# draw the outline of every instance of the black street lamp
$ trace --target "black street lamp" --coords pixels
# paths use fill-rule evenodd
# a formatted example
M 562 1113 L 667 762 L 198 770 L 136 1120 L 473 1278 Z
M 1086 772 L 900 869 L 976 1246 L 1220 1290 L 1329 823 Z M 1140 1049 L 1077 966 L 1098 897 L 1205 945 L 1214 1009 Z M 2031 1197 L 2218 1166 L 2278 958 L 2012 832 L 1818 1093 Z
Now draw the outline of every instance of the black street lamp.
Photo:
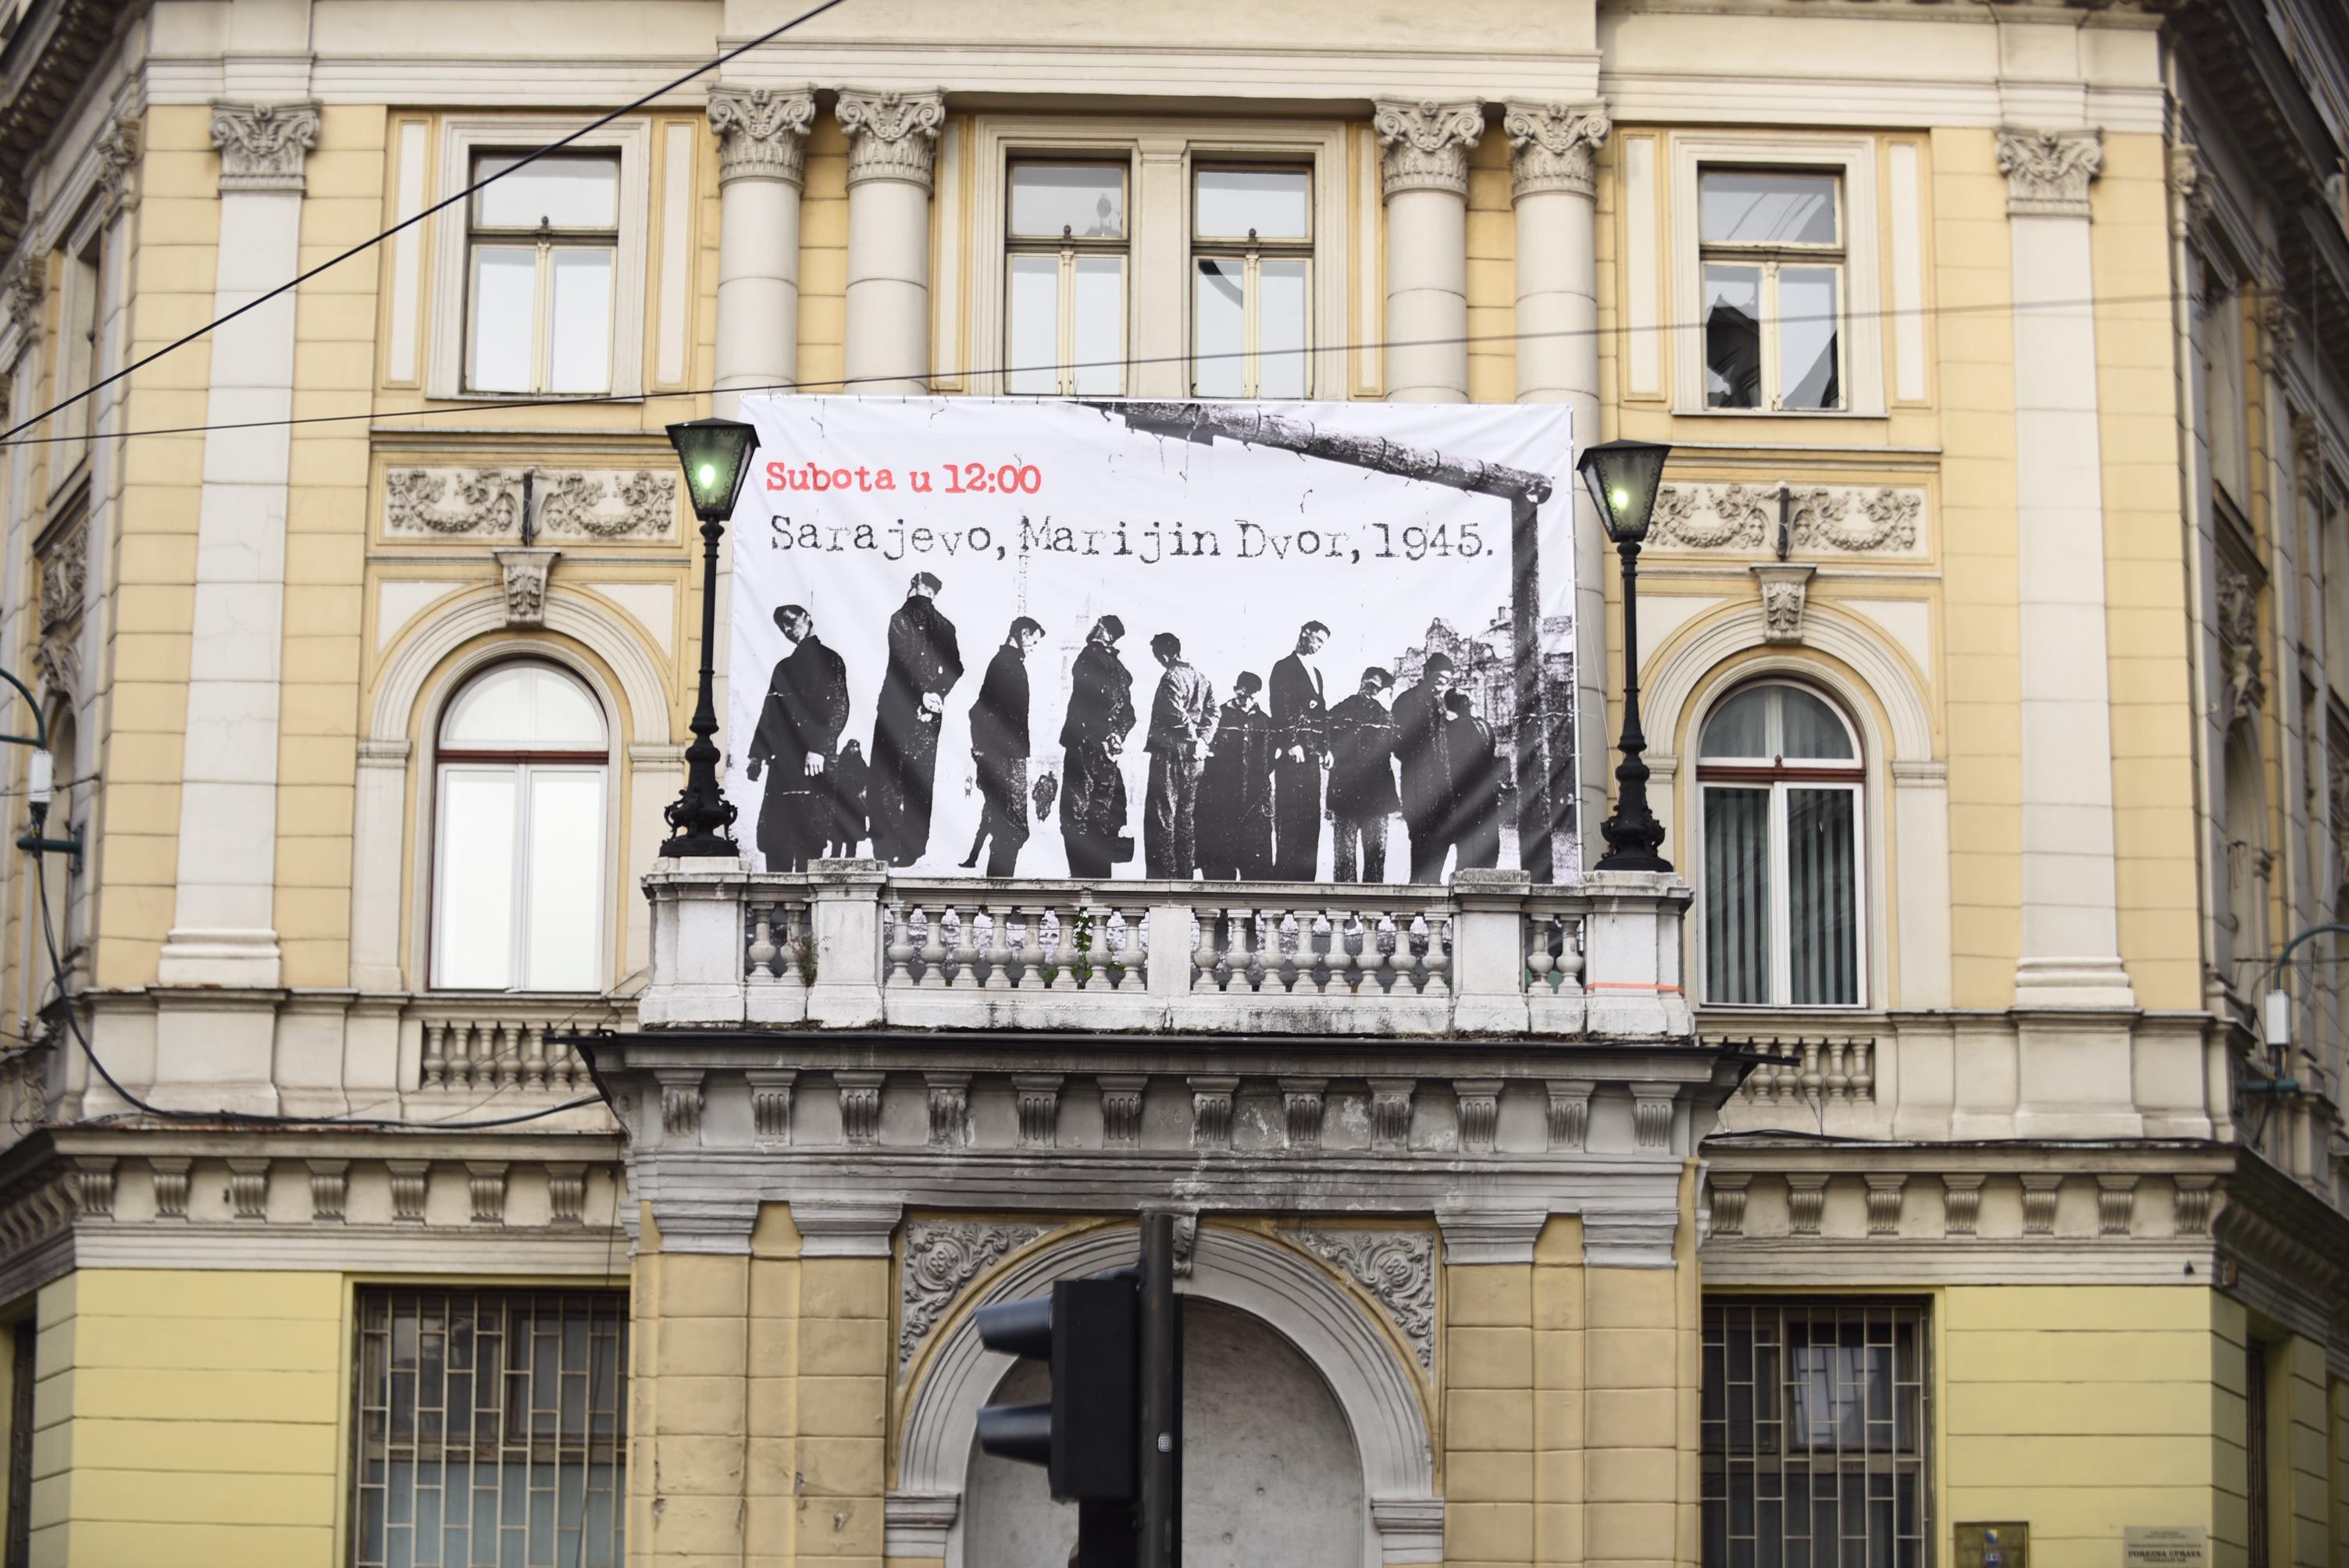
M 1614 772 L 1619 788 L 1615 813 L 1600 825 L 1609 851 L 1593 866 L 1598 871 L 1671 872 L 1671 863 L 1658 853 L 1666 833 L 1648 805 L 1646 787 L 1651 773 L 1641 756 L 1646 745 L 1639 711 L 1636 561 L 1650 524 L 1669 445 L 1619 439 L 1588 448 L 1578 466 L 1622 562 L 1625 669 L 1623 725 L 1619 748 L 1623 758 Z
M 728 830 L 737 818 L 737 808 L 724 798 L 718 772 L 719 753 L 712 738 L 719 727 L 714 709 L 714 627 L 718 548 L 759 440 L 753 426 L 713 417 L 668 426 L 667 430 L 682 465 L 705 549 L 701 609 L 701 654 L 697 707 L 689 727 L 694 738 L 685 752 L 688 778 L 678 798 L 665 810 L 673 832 L 658 851 L 662 858 L 738 857 L 740 850 Z

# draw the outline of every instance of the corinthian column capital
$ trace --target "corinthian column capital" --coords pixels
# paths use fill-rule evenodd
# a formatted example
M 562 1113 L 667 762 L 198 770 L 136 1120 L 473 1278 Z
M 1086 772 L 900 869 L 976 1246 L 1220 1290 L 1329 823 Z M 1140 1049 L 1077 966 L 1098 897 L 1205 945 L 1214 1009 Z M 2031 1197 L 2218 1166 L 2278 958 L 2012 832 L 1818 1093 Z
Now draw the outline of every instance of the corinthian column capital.
M 719 140 L 719 179 L 721 185 L 737 179 L 771 179 L 797 186 L 802 184 L 806 141 L 811 133 L 817 106 L 812 89 L 767 89 L 721 84 L 709 88 L 708 114 L 710 129 Z
M 213 103 L 209 134 L 222 159 L 221 190 L 225 191 L 267 191 L 301 192 L 305 188 L 304 163 L 307 152 L 316 145 L 320 128 L 319 111 L 316 104 L 235 104 Z
M 2009 181 L 2009 215 L 2090 216 L 2088 188 L 2100 170 L 2102 159 L 2101 130 L 2091 129 L 2056 130 L 2002 129 L 1998 132 L 1996 149 L 1999 167 Z
M 1375 105 L 1373 127 L 1383 149 L 1383 192 L 1387 199 L 1412 190 L 1436 190 L 1466 196 L 1468 152 L 1480 139 L 1484 127 L 1482 104 L 1473 101 L 1441 104 L 1434 101 L 1381 99 Z
M 945 118 L 943 93 L 878 93 L 843 89 L 835 112 L 851 142 L 846 182 L 852 187 L 866 180 L 898 180 L 929 189 L 931 182 L 936 139 Z
M 1570 106 L 1560 102 L 1541 103 L 1513 100 L 1506 105 L 1502 127 L 1512 148 L 1513 199 L 1541 191 L 1562 191 L 1587 196 L 1594 193 L 1593 158 L 1612 127 L 1604 103 Z

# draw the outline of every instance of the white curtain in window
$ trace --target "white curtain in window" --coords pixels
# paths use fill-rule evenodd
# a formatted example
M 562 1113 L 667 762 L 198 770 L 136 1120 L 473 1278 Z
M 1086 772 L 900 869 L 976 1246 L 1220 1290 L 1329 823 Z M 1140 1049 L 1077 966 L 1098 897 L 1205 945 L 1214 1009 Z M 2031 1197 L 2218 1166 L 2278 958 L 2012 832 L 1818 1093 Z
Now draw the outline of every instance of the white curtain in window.
M 1854 791 L 1846 788 L 1791 788 L 1785 792 L 1791 1002 L 1797 1006 L 1851 1005 L 1857 1001 L 1857 959 Z
M 1771 906 L 1769 832 L 1770 789 L 1714 788 L 1705 789 L 1705 924 L 1708 999 L 1713 1002 L 1763 1004 L 1770 1001 Z

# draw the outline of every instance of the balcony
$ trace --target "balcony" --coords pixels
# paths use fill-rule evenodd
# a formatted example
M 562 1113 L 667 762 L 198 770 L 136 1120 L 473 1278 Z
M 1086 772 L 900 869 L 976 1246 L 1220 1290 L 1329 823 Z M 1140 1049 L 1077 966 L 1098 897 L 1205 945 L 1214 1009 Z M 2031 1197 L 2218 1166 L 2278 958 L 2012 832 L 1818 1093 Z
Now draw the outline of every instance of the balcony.
M 637 1006 L 642 1028 L 866 1028 L 1432 1037 L 1501 1035 L 1653 1042 L 1692 1039 L 1692 1021 L 1680 985 L 1682 919 L 1691 893 L 1677 878 L 1598 872 L 1573 887 L 1534 886 L 1521 872 L 1466 872 L 1444 886 L 1030 881 L 993 882 L 905 877 L 872 861 L 818 861 L 807 874 L 750 873 L 740 861 L 660 861 L 643 883 L 652 905 L 652 974 Z

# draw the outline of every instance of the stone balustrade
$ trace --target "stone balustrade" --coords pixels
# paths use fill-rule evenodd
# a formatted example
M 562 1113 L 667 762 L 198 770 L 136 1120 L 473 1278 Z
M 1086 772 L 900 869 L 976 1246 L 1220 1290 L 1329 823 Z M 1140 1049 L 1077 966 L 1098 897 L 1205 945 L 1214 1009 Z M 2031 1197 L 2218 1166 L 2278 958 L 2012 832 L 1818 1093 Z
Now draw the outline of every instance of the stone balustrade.
M 652 966 L 637 1011 L 646 1028 L 775 1026 L 1130 1030 L 1192 1030 L 1214 1033 L 1593 1036 L 1679 1039 L 1692 1032 L 1680 976 L 1681 923 L 1690 892 L 1673 877 L 1597 873 L 1573 887 L 1535 887 L 1518 872 L 1466 872 L 1444 886 L 968 880 L 898 876 L 872 861 L 820 861 L 805 874 L 752 873 L 743 861 L 661 861 L 643 884 L 652 905 Z

